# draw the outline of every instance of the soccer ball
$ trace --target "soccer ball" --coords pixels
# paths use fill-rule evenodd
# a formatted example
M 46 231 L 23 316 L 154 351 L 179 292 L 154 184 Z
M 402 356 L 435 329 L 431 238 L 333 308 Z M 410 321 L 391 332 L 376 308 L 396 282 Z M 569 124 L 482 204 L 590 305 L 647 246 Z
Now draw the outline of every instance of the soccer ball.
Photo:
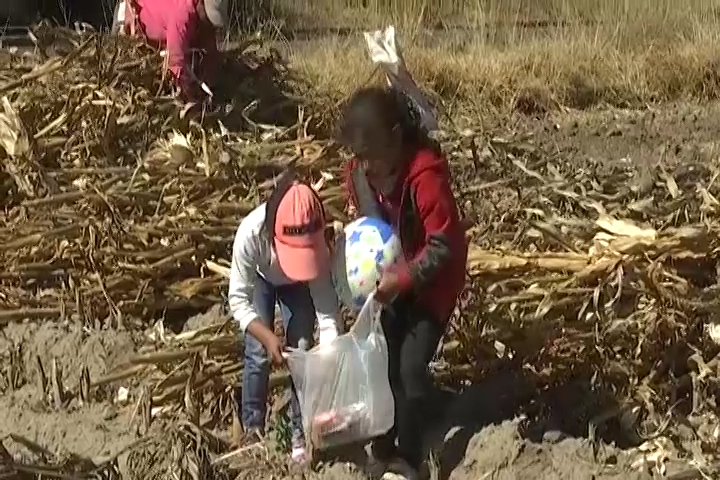
M 342 303 L 354 312 L 359 311 L 367 300 L 368 295 L 374 291 L 384 269 L 399 260 L 403 254 L 400 241 L 390 225 L 381 220 L 368 217 L 361 217 L 346 226 L 343 232 L 336 240 L 333 261 L 333 278 L 337 293 Z

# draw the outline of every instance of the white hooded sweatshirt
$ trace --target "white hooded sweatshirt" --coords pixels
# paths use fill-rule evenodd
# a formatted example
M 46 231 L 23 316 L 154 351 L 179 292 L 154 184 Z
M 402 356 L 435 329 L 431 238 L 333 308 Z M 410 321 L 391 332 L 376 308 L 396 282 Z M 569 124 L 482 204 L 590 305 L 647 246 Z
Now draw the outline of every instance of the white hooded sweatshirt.
M 279 286 L 296 283 L 285 276 L 278 263 L 274 250 L 261 230 L 265 219 L 267 204 L 263 203 L 242 220 L 237 230 L 233 247 L 228 296 L 230 311 L 244 333 L 251 321 L 259 318 L 253 299 L 254 289 L 257 273 L 274 286 Z M 316 311 L 320 344 L 324 344 L 336 338 L 342 331 L 342 324 L 340 320 L 338 301 L 329 270 L 316 279 L 307 283 Z

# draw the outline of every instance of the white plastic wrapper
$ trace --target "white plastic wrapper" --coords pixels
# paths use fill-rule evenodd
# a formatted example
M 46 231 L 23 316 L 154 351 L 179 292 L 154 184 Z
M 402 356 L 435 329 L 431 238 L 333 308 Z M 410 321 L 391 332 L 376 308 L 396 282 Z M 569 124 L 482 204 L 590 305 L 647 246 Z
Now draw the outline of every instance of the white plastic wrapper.
M 116 4 L 114 12 L 113 22 L 111 32 L 115 34 L 125 34 L 126 6 L 125 0 L 119 0 Z
M 287 354 L 288 363 L 299 398 L 305 430 L 315 449 L 323 449 L 366 440 L 386 432 L 394 425 L 394 402 L 388 379 L 388 352 L 387 343 L 380 322 L 381 307 L 371 295 L 361 311 L 356 322 L 348 333 L 339 336 L 330 343 L 317 346 L 309 351 L 293 350 Z
M 371 61 L 383 70 L 390 86 L 403 92 L 413 103 L 419 115 L 422 126 L 430 133 L 438 130 L 438 122 L 434 110 L 407 70 L 402 54 L 401 49 L 396 37 L 394 26 L 389 26 L 384 31 L 364 32 L 366 42 Z

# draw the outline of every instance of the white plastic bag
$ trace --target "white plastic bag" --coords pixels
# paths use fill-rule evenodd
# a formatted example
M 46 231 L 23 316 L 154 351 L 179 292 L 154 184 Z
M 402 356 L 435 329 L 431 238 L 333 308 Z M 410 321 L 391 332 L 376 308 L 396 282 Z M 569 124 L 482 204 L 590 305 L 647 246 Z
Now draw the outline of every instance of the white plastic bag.
M 438 130 L 438 123 L 434 110 L 407 70 L 402 54 L 401 49 L 396 37 L 394 26 L 389 26 L 384 31 L 364 32 L 366 42 L 371 61 L 383 69 L 390 86 L 404 93 L 412 102 L 419 115 L 421 123 L 428 133 Z
M 380 321 L 381 307 L 371 295 L 362 309 L 356 322 L 348 333 L 339 336 L 328 344 L 319 345 L 308 351 L 292 350 L 286 356 L 298 395 L 306 434 L 316 449 L 323 449 L 369 439 L 387 432 L 394 424 L 394 402 L 388 379 L 388 351 L 386 339 Z

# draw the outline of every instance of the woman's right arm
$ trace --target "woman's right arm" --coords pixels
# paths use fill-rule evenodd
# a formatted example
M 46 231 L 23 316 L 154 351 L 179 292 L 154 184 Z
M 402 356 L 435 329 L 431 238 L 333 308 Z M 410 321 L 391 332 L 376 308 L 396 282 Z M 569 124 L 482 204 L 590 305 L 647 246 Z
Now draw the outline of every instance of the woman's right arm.
M 166 39 L 167 65 L 182 95 L 188 100 L 193 101 L 198 97 L 198 87 L 195 83 L 191 71 L 192 49 L 196 39 L 195 33 L 199 20 L 192 2 L 181 2 L 181 7 L 172 11 L 168 20 Z

